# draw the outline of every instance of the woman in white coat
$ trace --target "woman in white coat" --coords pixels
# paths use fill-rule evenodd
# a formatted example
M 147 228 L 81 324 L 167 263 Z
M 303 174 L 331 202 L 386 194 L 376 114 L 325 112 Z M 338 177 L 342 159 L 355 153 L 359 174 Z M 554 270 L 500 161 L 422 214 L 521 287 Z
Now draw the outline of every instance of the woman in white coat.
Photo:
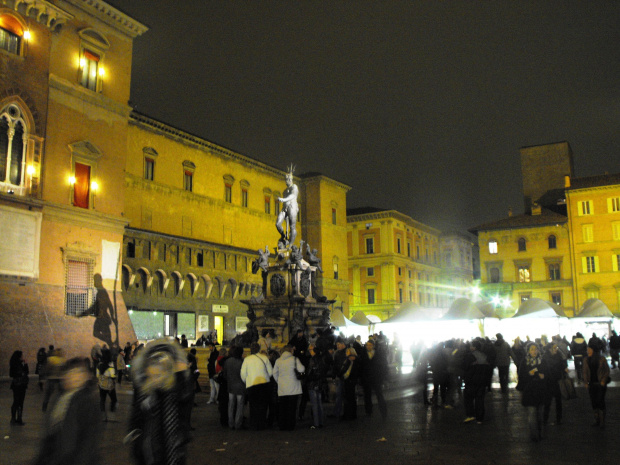
M 278 423 L 280 430 L 293 430 L 295 426 L 295 422 L 298 399 L 302 392 L 302 386 L 301 382 L 298 378 L 297 373 L 304 373 L 305 368 L 298 358 L 294 356 L 294 347 L 291 345 L 286 345 L 282 350 L 282 355 L 276 362 L 274 367 L 273 374 L 275 380 L 278 384 Z

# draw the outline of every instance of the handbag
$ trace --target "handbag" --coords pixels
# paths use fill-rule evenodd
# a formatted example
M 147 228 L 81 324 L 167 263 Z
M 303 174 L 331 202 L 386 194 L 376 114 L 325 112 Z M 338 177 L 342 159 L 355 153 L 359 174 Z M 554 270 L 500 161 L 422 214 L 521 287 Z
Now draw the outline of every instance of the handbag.
M 295 375 L 298 380 L 302 381 L 306 379 L 306 374 L 305 372 L 301 372 L 297 370 L 296 365 L 298 360 L 297 357 L 295 357 L 294 368 Z
M 573 379 L 568 376 L 563 376 L 559 381 L 560 392 L 563 399 L 568 400 L 574 399 L 577 397 Z

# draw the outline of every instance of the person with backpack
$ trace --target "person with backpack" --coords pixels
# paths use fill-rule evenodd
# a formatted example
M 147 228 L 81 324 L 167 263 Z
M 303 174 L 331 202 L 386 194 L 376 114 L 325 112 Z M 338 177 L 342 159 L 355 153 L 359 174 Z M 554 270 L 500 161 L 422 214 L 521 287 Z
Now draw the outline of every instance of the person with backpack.
M 111 352 L 107 349 L 103 349 L 101 353 L 100 363 L 98 365 L 96 370 L 100 396 L 100 409 L 102 413 L 103 421 L 113 421 L 108 419 L 106 411 L 106 399 L 109 395 L 111 401 L 110 408 L 110 413 L 115 413 L 117 402 L 117 397 L 115 388 L 116 376 L 116 370 L 114 364 L 111 359 Z

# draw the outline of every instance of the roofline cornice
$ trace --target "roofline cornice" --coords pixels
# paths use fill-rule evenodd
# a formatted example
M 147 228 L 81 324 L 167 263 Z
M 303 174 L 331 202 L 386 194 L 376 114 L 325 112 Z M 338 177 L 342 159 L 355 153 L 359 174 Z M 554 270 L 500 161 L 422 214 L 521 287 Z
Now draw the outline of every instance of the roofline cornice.
M 306 183 L 306 181 L 310 182 L 316 180 L 330 184 L 335 186 L 348 192 L 352 187 L 333 179 L 326 176 L 322 174 L 318 174 L 307 178 L 303 177 L 303 174 L 300 178 L 301 182 Z
M 352 223 L 373 220 L 377 220 L 393 218 L 401 221 L 412 227 L 423 230 L 427 232 L 439 235 L 442 231 L 417 221 L 410 217 L 395 210 L 385 210 L 387 211 L 376 212 L 364 214 L 347 216 L 347 223 Z
M 74 18 L 74 16 L 46 0 L 2 0 L 0 3 L 1 6 L 5 6 L 27 17 L 34 18 L 39 23 L 44 25 L 53 31 L 57 28 L 59 28 L 68 21 Z
M 131 17 L 101 0 L 64 0 L 69 3 L 83 10 L 121 32 L 134 38 L 148 31 L 148 27 Z

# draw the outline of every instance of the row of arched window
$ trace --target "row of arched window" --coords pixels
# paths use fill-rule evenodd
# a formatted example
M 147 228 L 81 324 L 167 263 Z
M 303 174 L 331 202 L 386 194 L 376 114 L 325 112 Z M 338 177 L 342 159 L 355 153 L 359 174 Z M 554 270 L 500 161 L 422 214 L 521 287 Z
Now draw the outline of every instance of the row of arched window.
M 488 243 L 488 249 L 490 254 L 498 254 L 498 241 L 494 239 L 490 239 Z M 519 252 L 523 251 L 527 251 L 527 240 L 524 236 L 517 239 L 517 247 Z M 557 238 L 554 234 L 550 234 L 547 239 L 549 249 L 557 249 Z

